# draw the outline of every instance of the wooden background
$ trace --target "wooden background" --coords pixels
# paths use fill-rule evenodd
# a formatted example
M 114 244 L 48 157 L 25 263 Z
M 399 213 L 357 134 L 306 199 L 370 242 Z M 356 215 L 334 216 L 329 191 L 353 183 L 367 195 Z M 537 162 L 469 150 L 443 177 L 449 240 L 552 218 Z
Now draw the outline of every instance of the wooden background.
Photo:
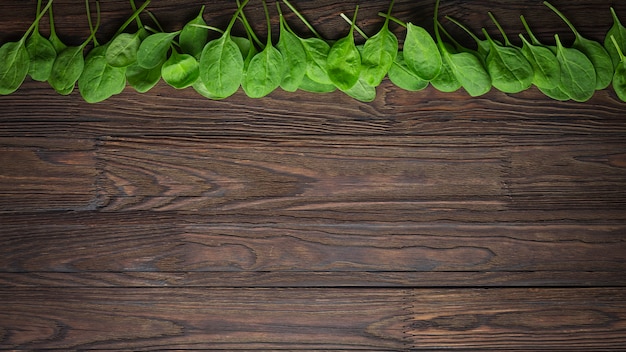
M 144 96 L 129 89 L 104 103 L 89 105 L 76 92 L 66 97 L 56 95 L 48 85 L 27 80 L 16 94 L 0 97 L 0 349 L 192 349 L 423 350 L 447 348 L 461 350 L 626 350 L 626 103 L 619 102 L 611 89 L 600 91 L 587 103 L 557 102 L 545 98 L 535 89 L 509 95 L 494 91 L 475 99 L 462 92 L 440 93 L 430 88 L 418 93 L 404 92 L 384 80 L 373 103 L 360 103 L 341 94 L 276 93 L 259 100 L 249 99 L 241 92 L 223 101 L 206 101 L 190 89 L 178 91 L 161 84 Z M 515 42 L 522 27 L 517 16 L 524 13 L 538 36 L 549 43 L 557 32 L 570 44 L 573 38 L 567 27 L 538 0 L 480 1 L 443 0 L 440 13 L 460 19 L 478 33 L 481 26 L 498 35 L 486 12 L 492 10 Z M 626 24 L 626 1 L 553 0 L 587 37 L 601 41 L 612 22 L 608 6 L 613 6 Z M 293 1 L 327 39 L 345 36 L 347 27 L 338 13 L 352 13 L 356 1 Z M 82 0 L 55 0 L 57 30 L 67 43 L 78 44 L 89 34 Z M 16 40 L 34 19 L 35 0 L 0 2 L 0 41 Z M 199 11 L 202 1 L 154 1 L 150 8 L 168 30 L 179 29 Z M 394 15 L 432 29 L 433 1 L 396 1 Z M 126 0 L 102 1 L 103 26 L 99 38 L 104 42 L 131 13 Z M 358 24 L 373 34 L 382 22 L 375 14 L 389 5 L 383 0 L 362 2 Z M 234 0 L 207 2 L 206 18 L 210 24 L 223 28 L 234 11 Z M 252 0 L 246 11 L 261 36 L 265 36 L 261 1 Z M 443 22 L 463 43 L 471 44 L 459 30 Z M 307 34 L 294 15 L 288 15 L 290 24 Z

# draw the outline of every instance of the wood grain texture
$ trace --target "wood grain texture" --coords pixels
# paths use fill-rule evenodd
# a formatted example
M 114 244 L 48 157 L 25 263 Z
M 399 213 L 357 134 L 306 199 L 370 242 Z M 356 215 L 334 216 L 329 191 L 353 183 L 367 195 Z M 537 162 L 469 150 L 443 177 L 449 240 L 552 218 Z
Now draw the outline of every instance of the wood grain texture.
M 27 80 L 16 93 L 0 97 L 0 350 L 449 350 L 466 351 L 505 350 L 622 351 L 626 349 L 626 109 L 611 89 L 599 91 L 586 103 L 550 101 L 535 88 L 514 95 L 493 91 L 474 99 L 464 92 L 442 93 L 430 88 L 417 92 L 402 91 L 385 79 L 372 103 L 360 103 L 339 92 L 327 94 L 274 92 L 263 99 L 248 99 L 242 91 L 220 102 L 200 98 L 192 89 L 175 90 L 161 82 L 146 95 L 129 89 L 101 104 L 86 104 L 77 92 L 59 97 L 47 84 Z M 478 33 L 482 27 L 497 38 L 501 37 L 486 13 L 492 11 L 515 43 L 522 28 L 519 15 L 524 13 L 538 38 L 552 44 L 555 32 L 569 45 L 575 39 L 567 27 L 539 1 L 447 0 L 441 3 L 440 14 L 453 16 Z M 626 1 L 553 0 L 585 37 L 602 41 L 611 23 L 610 5 L 622 19 L 626 14 Z M 353 14 L 356 1 L 292 1 L 328 40 L 343 37 L 349 29 L 338 13 Z M 68 44 L 80 44 L 89 33 L 83 2 L 54 0 L 56 30 Z M 0 42 L 18 39 L 34 17 L 36 1 L 0 3 Z M 192 0 L 154 1 L 149 7 L 167 31 L 180 29 L 204 5 Z M 101 1 L 103 22 L 97 38 L 103 43 L 132 12 L 127 0 Z M 434 1 L 397 1 L 393 15 L 431 29 Z M 368 34 L 377 31 L 383 21 L 376 13 L 387 9 L 388 1 L 360 2 L 358 23 Z M 224 27 L 237 6 L 233 0 L 206 2 L 205 18 L 211 26 Z M 262 39 L 266 31 L 261 1 L 250 1 L 245 13 Z M 471 39 L 448 21 L 442 23 L 461 43 L 471 46 Z M 285 10 L 289 24 L 301 34 L 309 33 L 295 16 Z M 403 29 L 393 24 L 390 28 L 403 39 Z M 41 33 L 48 34 L 48 20 L 44 16 Z M 233 32 L 244 33 L 238 24 Z

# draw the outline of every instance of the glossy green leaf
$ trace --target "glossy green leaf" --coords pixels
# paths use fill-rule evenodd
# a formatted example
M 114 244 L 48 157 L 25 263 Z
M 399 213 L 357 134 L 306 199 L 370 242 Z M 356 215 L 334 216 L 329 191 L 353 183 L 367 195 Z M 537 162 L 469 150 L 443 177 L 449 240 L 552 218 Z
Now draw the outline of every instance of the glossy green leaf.
M 380 84 L 391 68 L 398 54 L 398 38 L 389 29 L 389 17 L 394 1 L 392 0 L 389 8 L 388 13 L 382 28 L 373 36 L 367 39 L 361 52 L 362 64 L 362 70 L 360 75 L 360 79 L 365 81 L 370 86 L 375 87 Z
M 147 69 L 153 68 L 159 65 L 166 58 L 172 42 L 176 36 L 181 32 L 179 31 L 175 32 L 169 33 L 154 33 L 145 38 L 141 43 L 137 52 L 137 61 L 140 66 Z
M 388 76 L 391 82 L 402 89 L 410 91 L 418 91 L 428 87 L 428 82 L 417 75 L 407 66 L 404 60 L 403 52 L 398 52 L 396 57 L 391 66 L 388 72 Z
M 287 29 L 287 25 L 284 18 L 281 13 L 280 18 L 280 36 L 276 47 L 281 53 L 284 59 L 285 69 L 280 85 L 283 90 L 290 92 L 296 91 L 300 85 L 306 73 L 307 63 L 307 55 L 300 39 L 290 31 Z
M 197 16 L 186 24 L 181 31 L 179 37 L 179 42 L 182 52 L 193 56 L 199 59 L 203 49 L 208 39 L 209 29 L 201 27 L 207 25 L 203 17 L 205 6 L 203 5 L 198 16 Z
M 328 75 L 332 82 L 341 90 L 347 90 L 356 84 L 359 79 L 361 68 L 361 56 L 354 41 L 354 23 L 356 19 L 357 10 L 355 13 L 354 18 L 352 22 L 352 26 L 348 35 L 338 40 L 332 45 L 327 58 L 327 65 Z
M 600 90 L 609 86 L 613 77 L 613 62 L 608 52 L 600 43 L 586 38 L 582 36 L 567 17 L 547 1 L 544 1 L 544 4 L 554 11 L 568 26 L 571 29 L 575 36 L 575 40 L 571 48 L 577 49 L 587 56 L 592 63 L 595 69 L 596 79 L 596 90 Z
M 328 93 L 333 92 L 337 90 L 336 86 L 332 84 L 326 84 L 320 83 L 312 79 L 306 74 L 303 79 L 298 89 L 303 91 L 315 93 Z
M 174 50 L 173 49 L 171 54 L 167 61 L 162 66 L 161 71 L 161 75 L 164 81 L 171 86 L 177 89 L 183 89 L 191 86 L 198 80 L 200 73 L 199 63 L 192 55 L 186 54 L 181 54 Z
M 146 69 L 140 66 L 136 62 L 132 64 L 126 68 L 126 77 L 128 84 L 138 92 L 140 93 L 144 93 L 148 91 L 154 87 L 159 81 L 161 77 L 162 66 L 165 61 L 164 59 L 160 64 L 155 67 L 151 69 Z
M 333 84 L 333 83 L 328 74 L 327 63 L 327 59 L 330 49 L 330 45 L 325 41 L 318 38 L 308 38 L 304 39 L 300 39 L 307 55 L 307 66 L 306 75 L 311 79 L 319 83 L 326 84 Z
M 559 88 L 572 99 L 579 102 L 583 102 L 588 100 L 593 96 L 596 85 L 596 76 L 594 67 L 592 63 L 586 55 L 577 49 L 571 48 L 567 48 L 562 45 L 558 35 L 555 35 L 557 46 L 557 59 L 559 62 L 561 73 L 561 78 Z
M 147 33 L 143 28 L 134 33 L 122 33 L 115 37 L 108 45 L 106 55 L 107 62 L 112 66 L 117 67 L 127 67 L 137 61 L 137 54 L 143 38 L 146 37 Z
M 56 49 L 50 41 L 44 37 L 36 30 L 26 41 L 26 46 L 29 56 L 29 67 L 28 74 L 34 80 L 44 82 L 42 81 L 47 81 L 51 73 L 52 67 L 57 55 Z
M 618 18 L 616 12 L 612 6 L 610 9 L 613 20 L 613 24 L 607 33 L 604 40 L 604 46 L 611 58 L 615 69 L 620 62 L 621 63 L 619 54 L 618 49 L 622 52 L 626 52 L 626 29 Z M 611 39 L 610 40 L 611 36 L 614 37 L 617 43 L 617 50 Z
M 440 52 L 437 48 L 437 45 L 430 34 L 423 28 L 407 22 L 407 33 L 403 48 L 404 59 L 408 67 L 424 80 L 431 80 L 438 75 L 442 67 L 442 57 Z
M 362 79 L 359 79 L 353 86 L 346 90 L 342 90 L 345 94 L 357 100 L 364 102 L 371 102 L 375 100 L 376 96 L 376 88 L 370 85 Z
M 103 101 L 114 95 L 121 93 L 124 89 L 126 85 L 126 68 L 121 68 L 110 66 L 107 61 L 105 55 L 106 51 L 106 47 L 100 46 L 91 50 L 85 59 L 85 64 L 84 69 L 78 81 L 78 85 L 79 91 L 84 100 L 89 103 L 95 103 Z
M 533 68 L 533 78 L 532 82 L 535 86 L 547 89 L 554 89 L 560 84 L 560 65 L 554 53 L 548 48 L 543 46 L 531 44 L 522 34 L 520 34 L 523 44 L 521 51 Z

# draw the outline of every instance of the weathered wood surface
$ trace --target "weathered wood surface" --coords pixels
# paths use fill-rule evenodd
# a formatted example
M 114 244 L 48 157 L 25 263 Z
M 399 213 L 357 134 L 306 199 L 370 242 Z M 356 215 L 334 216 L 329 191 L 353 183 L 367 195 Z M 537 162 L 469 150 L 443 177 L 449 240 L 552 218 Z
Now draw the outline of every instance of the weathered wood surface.
M 626 346 L 626 109 L 611 89 L 600 91 L 587 103 L 552 102 L 535 89 L 509 95 L 494 91 L 475 99 L 462 92 L 440 93 L 430 88 L 416 93 L 402 91 L 384 81 L 373 104 L 359 103 L 339 93 L 325 94 L 275 92 L 260 100 L 250 100 L 241 92 L 223 101 L 204 100 L 191 90 L 178 91 L 161 84 L 143 96 L 130 90 L 94 106 L 82 101 L 77 91 L 66 97 L 57 96 L 46 84 L 27 81 L 17 93 L 0 97 L 0 350 L 37 349 L 148 350 L 152 349 L 383 350 L 625 350 Z M 522 29 L 518 15 L 525 14 L 539 38 L 550 42 L 555 32 L 571 44 L 572 34 L 541 2 L 519 1 L 442 1 L 440 13 L 458 18 L 477 32 L 482 26 L 497 34 L 486 13 L 493 10 L 511 37 Z M 611 23 L 609 5 L 626 20 L 626 2 L 556 1 L 552 2 L 565 13 L 585 36 L 600 41 Z M 337 39 L 348 29 L 338 13 L 352 13 L 355 3 L 342 1 L 293 1 L 326 38 Z M 68 43 L 79 44 L 89 33 L 82 2 L 55 0 L 56 28 Z M 0 3 L 0 42 L 17 39 L 33 19 L 36 1 Z M 150 7 L 167 29 L 175 30 L 198 13 L 201 2 L 154 0 Z M 394 15 L 430 27 L 434 1 L 396 1 Z M 131 13 L 127 1 L 102 1 L 102 41 Z M 360 5 L 360 24 L 366 32 L 374 33 L 382 21 L 375 13 L 387 9 L 388 2 L 372 1 Z M 235 9 L 233 0 L 207 3 L 206 20 L 222 28 Z M 251 1 L 247 13 L 259 34 L 265 31 L 261 2 Z M 446 25 L 461 41 L 470 44 L 459 29 Z M 287 16 L 291 24 L 305 34 L 294 15 Z

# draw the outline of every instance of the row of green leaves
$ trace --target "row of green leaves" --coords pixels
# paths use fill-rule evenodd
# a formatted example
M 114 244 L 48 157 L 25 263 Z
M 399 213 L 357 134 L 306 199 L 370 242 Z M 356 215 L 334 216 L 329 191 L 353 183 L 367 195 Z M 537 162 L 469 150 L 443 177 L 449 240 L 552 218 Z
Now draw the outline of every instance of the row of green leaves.
M 249 97 L 260 98 L 279 88 L 289 92 L 300 90 L 323 93 L 339 90 L 358 100 L 371 101 L 375 99 L 377 86 L 386 78 L 399 87 L 411 91 L 419 91 L 430 85 L 443 92 L 451 92 L 463 88 L 470 96 L 480 96 L 494 88 L 507 93 L 517 93 L 534 85 L 548 97 L 558 100 L 587 101 L 597 91 L 612 86 L 618 97 L 626 102 L 626 30 L 611 7 L 613 22 L 602 44 L 583 37 L 569 19 L 548 2 L 543 2 L 564 21 L 574 34 L 575 40 L 571 46 L 565 46 L 555 34 L 555 45 L 542 44 L 532 32 L 524 17 L 519 16 L 528 34 L 519 34 L 522 46 L 515 46 L 491 13 L 489 15 L 501 33 L 502 41 L 492 38 L 483 27 L 484 40 L 480 38 L 457 20 L 445 17 L 466 31 L 476 42 L 476 48 L 463 47 L 440 24 L 438 14 L 439 0 L 435 4 L 434 37 L 424 28 L 410 22 L 406 23 L 392 16 L 393 0 L 386 13 L 380 13 L 385 19 L 381 29 L 370 37 L 356 26 L 358 6 L 352 19 L 342 16 L 351 25 L 347 36 L 335 41 L 325 40 L 288 0 L 276 3 L 279 17 L 279 40 L 273 45 L 269 11 L 263 0 L 267 24 L 267 41 L 261 42 L 245 16 L 244 8 L 249 0 L 237 1 L 237 10 L 224 30 L 209 26 L 204 19 L 204 8 L 180 30 L 172 32 L 163 30 L 154 16 L 146 10 L 150 0 L 138 7 L 130 0 L 133 13 L 107 44 L 100 44 L 95 36 L 100 24 L 100 8 L 96 1 L 97 22 L 93 24 L 89 0 L 85 0 L 91 34 L 80 46 L 65 45 L 55 31 L 51 0 L 43 7 L 38 0 L 36 19 L 19 41 L 5 43 L 0 48 L 0 94 L 5 95 L 15 92 L 29 75 L 35 81 L 47 81 L 58 94 L 68 95 L 78 86 L 79 92 L 87 102 L 96 103 L 120 93 L 129 85 L 139 92 L 147 92 L 161 80 L 177 89 L 192 88 L 202 96 L 212 99 L 225 99 L 241 88 Z M 290 28 L 282 13 L 283 4 L 298 16 L 314 35 L 305 39 Z M 397 36 L 389 29 L 390 20 L 407 29 L 401 50 Z M 50 21 L 50 34 L 47 39 L 39 31 L 39 22 L 47 13 Z M 231 30 L 238 19 L 247 32 L 245 37 L 232 35 Z M 140 17 L 145 12 L 150 16 L 157 29 L 144 25 Z M 365 39 L 364 44 L 355 44 L 355 30 Z M 135 32 L 125 32 L 134 21 L 137 26 Z M 91 41 L 94 45 L 85 57 L 85 49 Z M 217 38 L 209 40 L 211 32 L 218 32 Z

